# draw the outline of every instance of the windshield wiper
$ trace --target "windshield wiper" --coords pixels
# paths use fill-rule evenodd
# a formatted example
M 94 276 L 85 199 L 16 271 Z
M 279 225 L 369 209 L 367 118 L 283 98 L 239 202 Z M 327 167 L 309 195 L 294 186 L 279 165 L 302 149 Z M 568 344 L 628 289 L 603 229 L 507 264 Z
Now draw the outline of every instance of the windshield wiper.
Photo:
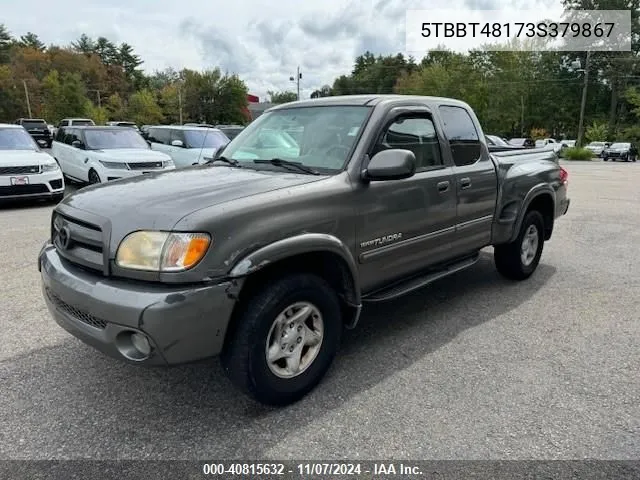
M 261 164 L 270 164 L 286 168 L 291 167 L 295 168 L 303 172 L 315 175 L 320 175 L 320 173 L 312 168 L 306 166 L 301 163 L 297 162 L 290 161 L 279 158 L 275 158 L 267 160 L 263 159 L 259 159 L 253 160 L 254 163 Z
M 230 159 L 224 156 L 220 156 L 209 160 L 204 163 L 207 164 L 211 164 L 217 161 L 221 161 L 233 166 L 238 167 L 240 168 L 241 166 L 238 161 L 234 159 Z

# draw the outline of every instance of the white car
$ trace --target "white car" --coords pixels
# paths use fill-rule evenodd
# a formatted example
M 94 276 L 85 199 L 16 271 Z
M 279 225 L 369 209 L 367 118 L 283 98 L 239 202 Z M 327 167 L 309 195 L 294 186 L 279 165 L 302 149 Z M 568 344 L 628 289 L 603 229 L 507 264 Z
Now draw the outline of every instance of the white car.
M 0 124 L 0 199 L 37 198 L 50 199 L 57 202 L 63 198 L 65 186 L 62 172 L 53 157 L 40 149 L 28 132 L 21 125 Z
M 585 146 L 586 149 L 590 150 L 593 154 L 595 156 L 601 157 L 603 151 L 609 144 L 608 142 L 594 141 Z
M 52 154 L 58 162 L 65 176 L 78 182 L 94 184 L 154 172 L 174 170 L 175 166 L 171 158 L 164 153 L 151 150 L 148 144 L 137 131 L 128 127 L 88 126 L 60 128 L 52 144 Z
M 152 149 L 165 153 L 171 156 L 177 168 L 200 164 L 212 159 L 218 149 L 230 142 L 229 138 L 219 129 L 190 126 L 153 126 L 148 128 L 146 135 L 147 140 Z

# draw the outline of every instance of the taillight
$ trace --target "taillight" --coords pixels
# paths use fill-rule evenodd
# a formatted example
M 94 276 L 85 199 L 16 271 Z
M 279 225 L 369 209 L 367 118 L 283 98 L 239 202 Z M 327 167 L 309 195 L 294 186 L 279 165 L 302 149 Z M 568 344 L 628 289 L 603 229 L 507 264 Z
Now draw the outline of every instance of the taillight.
M 568 183 L 568 172 L 565 168 L 561 167 L 560 168 L 560 178 L 561 182 L 563 185 L 567 185 Z

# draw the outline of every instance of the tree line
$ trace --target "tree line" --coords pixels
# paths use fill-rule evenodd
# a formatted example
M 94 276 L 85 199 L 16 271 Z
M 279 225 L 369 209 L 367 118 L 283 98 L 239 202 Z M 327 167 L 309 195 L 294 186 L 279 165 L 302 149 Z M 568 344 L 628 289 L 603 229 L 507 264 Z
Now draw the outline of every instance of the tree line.
M 0 121 L 11 122 L 20 117 L 44 118 L 53 124 L 66 117 L 90 117 L 99 125 L 111 120 L 127 120 L 142 124 L 190 122 L 206 123 L 245 124 L 251 120 L 247 108 L 247 86 L 237 75 L 223 74 L 219 68 L 202 71 L 186 69 L 177 72 L 171 68 L 148 75 L 141 69 L 143 61 L 128 43 L 117 44 L 104 37 L 94 39 L 84 34 L 68 46 L 45 45 L 35 33 L 30 32 L 15 38 L 4 25 L 0 24 Z
M 640 2 L 636 0 L 564 0 L 565 9 L 612 10 L 631 10 L 632 26 L 632 51 L 610 52 L 591 52 L 587 63 L 587 52 L 535 51 L 490 51 L 478 49 L 463 54 L 444 50 L 430 52 L 419 62 L 402 54 L 381 56 L 368 51 L 357 57 L 350 74 L 341 76 L 311 94 L 312 98 L 350 94 L 407 94 L 452 97 L 466 101 L 473 107 L 487 133 L 508 137 L 530 136 L 536 138 L 551 137 L 577 139 L 581 101 L 584 83 L 585 67 L 589 68 L 584 120 L 587 140 L 622 140 L 640 142 L 640 35 L 639 20 Z M 283 91 L 275 99 L 283 97 Z

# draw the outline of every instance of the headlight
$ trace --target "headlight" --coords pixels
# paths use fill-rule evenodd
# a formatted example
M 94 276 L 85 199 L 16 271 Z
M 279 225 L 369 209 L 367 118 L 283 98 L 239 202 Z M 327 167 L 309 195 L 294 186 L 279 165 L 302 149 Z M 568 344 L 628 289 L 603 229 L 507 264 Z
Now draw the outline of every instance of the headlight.
M 168 168 L 173 167 L 175 166 L 173 160 L 166 160 L 162 162 L 163 168 Z
M 48 172 L 60 170 L 57 162 L 51 162 L 53 163 L 48 163 L 42 164 L 42 171 L 44 172 Z
M 99 161 L 105 168 L 110 169 L 127 169 L 127 167 L 125 163 L 116 162 L 112 162 L 100 160 Z
M 130 234 L 120 243 L 116 256 L 116 264 L 121 267 L 130 269 L 165 272 L 177 272 L 187 270 L 195 266 L 205 255 L 211 243 L 211 236 L 206 233 L 175 233 L 155 231 L 138 231 Z

